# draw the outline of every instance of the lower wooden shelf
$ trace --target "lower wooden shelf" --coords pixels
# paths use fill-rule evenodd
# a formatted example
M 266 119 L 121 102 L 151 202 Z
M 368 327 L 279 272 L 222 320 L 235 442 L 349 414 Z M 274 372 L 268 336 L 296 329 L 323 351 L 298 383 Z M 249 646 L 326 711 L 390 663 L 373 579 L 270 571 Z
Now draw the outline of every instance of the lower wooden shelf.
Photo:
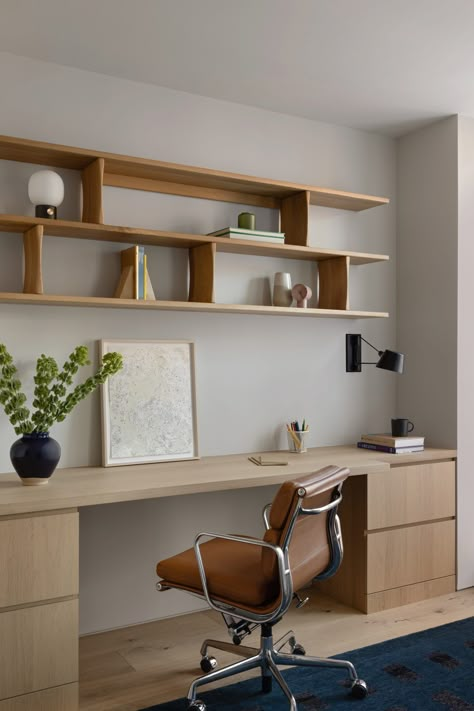
M 378 312 L 311 308 L 303 309 L 288 307 L 279 307 L 263 305 L 252 305 L 224 304 L 178 301 L 166 301 L 162 300 L 150 301 L 104 297 L 34 294 L 10 292 L 0 292 L 0 303 L 11 303 L 33 305 L 45 305 L 91 307 L 146 309 L 150 310 L 172 310 L 198 312 L 232 313 L 265 315 L 332 318 L 336 317 L 349 319 L 368 318 L 386 318 L 390 315 L 386 312 Z

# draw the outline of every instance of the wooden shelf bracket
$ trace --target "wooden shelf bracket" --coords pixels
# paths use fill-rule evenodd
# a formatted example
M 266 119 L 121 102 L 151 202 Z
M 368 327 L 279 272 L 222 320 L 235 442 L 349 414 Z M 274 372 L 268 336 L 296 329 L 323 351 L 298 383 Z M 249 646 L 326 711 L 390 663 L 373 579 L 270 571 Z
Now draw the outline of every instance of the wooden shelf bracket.
M 280 213 L 280 230 L 285 233 L 285 243 L 295 245 L 304 246 L 308 246 L 309 217 L 310 191 L 302 191 L 281 200 Z
M 43 294 L 42 263 L 42 251 L 43 229 L 43 225 L 35 225 L 23 233 L 24 257 L 24 293 L 35 294 Z
M 81 175 L 82 179 L 83 196 L 82 221 L 97 224 L 103 224 L 104 220 L 103 213 L 103 191 L 104 169 L 104 158 L 97 158 L 84 168 Z
M 322 309 L 332 309 L 349 310 L 349 268 L 350 258 L 345 256 L 329 259 L 318 262 L 319 286 L 319 302 L 318 307 Z
M 211 303 L 215 303 L 214 284 L 215 265 L 216 243 L 209 243 L 190 248 L 189 252 L 190 281 L 189 290 L 189 302 Z

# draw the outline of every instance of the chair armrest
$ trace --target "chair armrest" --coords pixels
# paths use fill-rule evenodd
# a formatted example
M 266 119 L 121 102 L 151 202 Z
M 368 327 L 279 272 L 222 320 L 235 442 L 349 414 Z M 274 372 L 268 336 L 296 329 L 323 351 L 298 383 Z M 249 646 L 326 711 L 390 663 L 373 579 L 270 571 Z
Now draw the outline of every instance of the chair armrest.
M 271 527 L 269 518 L 272 505 L 272 503 L 268 503 L 264 508 L 262 512 L 265 528 L 268 531 Z
M 206 600 L 210 606 L 220 612 L 228 611 L 229 606 L 221 602 L 212 600 L 209 593 L 206 573 L 200 548 L 202 538 L 209 538 L 233 541 L 250 545 L 255 545 L 272 550 L 275 554 L 277 559 L 279 579 L 281 594 L 280 599 L 280 603 L 276 609 L 271 615 L 272 619 L 275 614 L 280 615 L 285 611 L 291 602 L 293 594 L 291 574 L 289 567 L 288 558 L 284 553 L 281 547 L 259 539 L 236 535 L 201 532 L 195 537 L 194 548 L 204 594 Z M 268 614 L 263 616 L 239 610 L 237 603 L 233 609 L 238 609 L 241 616 L 252 621 L 261 622 L 260 617 L 269 618 Z
M 329 511 L 339 505 L 342 500 L 342 496 L 341 492 L 338 492 L 338 497 L 327 505 L 318 508 L 312 509 L 307 509 L 301 508 L 300 513 L 307 515 L 315 515 Z M 268 503 L 264 508 L 262 514 L 264 522 L 265 528 L 267 531 L 271 529 L 270 518 L 269 520 L 272 503 Z
M 337 507 L 341 502 L 343 497 L 341 492 L 339 490 L 337 498 L 332 501 L 324 506 L 312 509 L 301 508 L 299 513 L 306 515 L 316 515 L 327 512 Z

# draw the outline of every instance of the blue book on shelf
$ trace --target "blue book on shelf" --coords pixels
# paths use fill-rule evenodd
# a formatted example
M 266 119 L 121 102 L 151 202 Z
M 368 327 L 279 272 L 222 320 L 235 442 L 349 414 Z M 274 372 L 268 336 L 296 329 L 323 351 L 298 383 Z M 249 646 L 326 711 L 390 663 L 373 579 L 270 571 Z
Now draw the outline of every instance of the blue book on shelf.
M 144 269 L 144 247 L 140 246 L 138 248 L 138 299 L 144 299 L 144 282 L 145 278 Z

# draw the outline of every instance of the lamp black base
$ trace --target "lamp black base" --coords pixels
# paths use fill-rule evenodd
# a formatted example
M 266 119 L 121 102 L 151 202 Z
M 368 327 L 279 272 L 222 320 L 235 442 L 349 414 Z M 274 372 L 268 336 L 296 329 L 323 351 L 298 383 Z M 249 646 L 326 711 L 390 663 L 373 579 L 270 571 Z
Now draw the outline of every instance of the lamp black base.
M 57 219 L 57 209 L 55 206 L 47 205 L 36 205 L 35 212 L 35 216 L 37 217 L 49 219 Z
M 346 334 L 346 372 L 361 372 L 361 334 Z

